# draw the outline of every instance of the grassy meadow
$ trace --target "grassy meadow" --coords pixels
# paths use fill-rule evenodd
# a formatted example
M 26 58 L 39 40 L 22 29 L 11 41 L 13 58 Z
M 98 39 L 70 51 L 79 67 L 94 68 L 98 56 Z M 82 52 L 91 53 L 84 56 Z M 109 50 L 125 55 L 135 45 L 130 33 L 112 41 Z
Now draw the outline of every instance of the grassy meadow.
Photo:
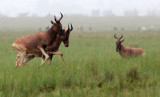
M 60 56 L 55 55 L 50 66 L 47 61 L 43 66 L 40 66 L 41 58 L 35 58 L 27 63 L 27 66 L 23 66 L 15 69 L 15 62 L 16 52 L 12 49 L 11 44 L 19 37 L 25 35 L 31 34 L 37 32 L 39 27 L 41 27 L 44 29 L 45 26 L 50 25 L 49 19 L 45 18 L 36 18 L 36 20 L 32 18 L 0 18 L 0 97 L 160 97 L 160 53 L 160 32 L 158 28 L 160 26 L 157 21 L 160 20 L 156 17 L 148 17 L 140 18 L 136 17 L 134 18 L 116 17 L 112 19 L 108 19 L 107 17 L 99 19 L 100 18 L 81 18 L 76 21 L 76 18 L 70 19 L 69 18 L 63 19 L 62 24 L 66 25 L 71 22 L 73 25 L 74 29 L 71 33 L 70 38 L 70 43 L 68 48 L 64 47 L 63 42 L 60 47 L 60 51 L 64 54 L 65 63 L 64 65 L 60 57 Z M 122 33 L 124 37 L 123 45 L 126 46 L 142 48 L 146 52 L 146 56 L 134 58 L 125 59 L 120 56 L 116 51 L 115 38 L 112 36 L 116 33 L 119 37 Z M 136 30 L 136 27 L 141 26 L 151 26 L 154 25 L 157 29 L 150 31 L 140 31 Z M 86 28 L 92 26 L 94 31 L 89 31 L 85 30 L 82 32 L 78 31 L 76 27 L 78 27 L 81 20 Z M 112 28 L 115 26 L 119 28 L 123 27 L 127 30 L 122 31 L 118 30 L 113 32 Z

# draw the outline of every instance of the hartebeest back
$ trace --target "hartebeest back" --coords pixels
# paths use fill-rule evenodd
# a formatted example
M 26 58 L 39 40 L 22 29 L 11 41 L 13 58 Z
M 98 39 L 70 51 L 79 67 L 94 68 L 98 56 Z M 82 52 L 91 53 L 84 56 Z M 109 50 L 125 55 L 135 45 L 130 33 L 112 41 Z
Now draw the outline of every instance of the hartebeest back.
M 121 40 L 123 36 L 123 35 L 119 38 L 116 37 L 116 33 L 114 36 L 114 37 L 116 40 L 116 51 L 119 52 L 120 55 L 125 58 L 135 56 L 140 56 L 140 55 L 144 56 L 145 54 L 145 52 L 140 48 L 136 48 L 126 47 L 122 45 L 122 42 L 125 40 Z
M 64 29 L 63 31 L 62 26 L 60 22 L 60 21 L 63 17 L 62 12 L 61 14 L 61 18 L 59 20 L 54 16 L 56 22 L 54 23 L 52 20 L 51 22 L 53 25 L 52 26 L 47 32 L 43 31 L 39 32 L 35 34 L 30 35 L 21 37 L 16 40 L 12 45 L 12 46 L 17 52 L 17 54 L 20 60 L 16 60 L 16 67 L 21 66 L 23 62 L 26 55 L 28 54 L 32 54 L 36 55 L 39 51 L 40 54 L 40 52 L 45 56 L 45 60 L 42 64 L 49 58 L 49 56 L 45 51 L 43 46 L 45 45 L 47 46 L 52 45 L 55 40 L 57 34 L 61 35 L 64 34 Z

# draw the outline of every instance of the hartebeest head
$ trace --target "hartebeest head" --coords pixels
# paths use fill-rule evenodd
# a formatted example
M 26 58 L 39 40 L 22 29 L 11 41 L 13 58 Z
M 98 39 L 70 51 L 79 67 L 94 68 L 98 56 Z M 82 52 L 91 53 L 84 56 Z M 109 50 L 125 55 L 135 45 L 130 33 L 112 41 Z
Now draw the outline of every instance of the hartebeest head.
M 117 36 L 116 35 L 115 33 L 114 37 L 116 40 L 116 51 L 118 52 L 121 48 L 121 43 L 125 40 L 121 40 L 123 36 L 122 34 L 120 38 L 115 37 Z
M 51 23 L 53 24 L 51 28 L 51 30 L 55 30 L 53 31 L 57 32 L 57 34 L 62 35 L 64 34 L 64 29 L 63 31 L 62 26 L 61 22 L 60 22 L 63 17 L 63 15 L 64 14 L 60 13 L 61 15 L 60 19 L 56 19 L 58 18 L 55 16 L 54 17 L 55 22 L 54 23 L 51 19 Z
M 64 38 L 63 42 L 65 46 L 65 47 L 69 47 L 69 39 L 70 33 L 73 29 L 73 27 L 71 23 L 70 22 L 71 28 L 70 28 L 68 23 L 68 28 L 66 32 L 65 33 L 65 40 Z

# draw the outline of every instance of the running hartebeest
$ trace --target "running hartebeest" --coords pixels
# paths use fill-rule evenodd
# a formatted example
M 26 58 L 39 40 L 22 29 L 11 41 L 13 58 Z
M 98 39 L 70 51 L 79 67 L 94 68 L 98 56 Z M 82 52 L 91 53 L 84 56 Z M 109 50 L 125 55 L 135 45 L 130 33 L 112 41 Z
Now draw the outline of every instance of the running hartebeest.
M 36 53 L 40 52 L 45 56 L 45 60 L 41 65 L 45 63 L 45 62 L 49 57 L 49 55 L 45 52 L 44 47 L 45 46 L 49 46 L 53 44 L 55 40 L 57 34 L 62 35 L 64 34 L 64 29 L 63 31 L 62 26 L 60 22 L 60 21 L 63 17 L 62 13 L 61 12 L 61 17 L 58 21 L 55 15 L 54 18 L 56 22 L 51 21 L 52 25 L 52 27 L 46 32 L 47 31 L 43 31 L 30 35 L 21 37 L 16 40 L 12 45 L 13 48 L 17 51 L 16 66 L 17 67 L 23 64 L 24 59 L 27 54 L 32 54 L 36 55 Z
M 51 64 L 52 59 L 53 55 L 60 55 L 63 62 L 64 64 L 64 60 L 62 52 L 58 51 L 61 43 L 62 41 L 64 43 L 65 47 L 69 47 L 69 39 L 70 33 L 73 29 L 73 27 L 71 23 L 71 29 L 68 24 L 68 27 L 67 32 L 65 29 L 65 34 L 61 36 L 62 35 L 57 34 L 56 38 L 53 44 L 45 48 L 44 48 L 47 53 L 48 55 L 49 53 L 49 62 L 50 60 L 49 64 Z M 42 57 L 42 63 L 44 61 L 45 57 L 41 52 L 37 52 L 34 56 L 34 54 L 28 54 L 24 59 L 23 64 L 27 63 L 29 61 L 35 57 Z
M 59 50 L 58 52 L 59 48 L 59 47 L 62 41 L 63 41 L 63 42 L 65 46 L 65 47 L 69 47 L 69 39 L 70 33 L 73 29 L 72 23 L 71 25 L 70 23 L 71 27 L 71 29 L 68 24 L 68 29 L 65 34 L 65 38 L 63 39 L 58 38 L 58 34 L 55 41 L 53 45 L 49 47 L 46 48 L 47 52 L 49 55 L 50 65 L 52 60 L 53 55 L 60 55 L 63 62 L 64 64 L 64 60 L 63 55 Z M 44 61 L 45 57 L 45 56 L 42 57 Z
M 125 40 L 121 40 L 123 36 L 123 35 L 119 38 L 116 37 L 116 33 L 114 36 L 114 37 L 116 40 L 116 51 L 119 52 L 120 55 L 125 58 L 135 56 L 140 56 L 140 55 L 144 56 L 145 54 L 145 52 L 140 48 L 136 48 L 126 47 L 122 45 L 122 42 Z

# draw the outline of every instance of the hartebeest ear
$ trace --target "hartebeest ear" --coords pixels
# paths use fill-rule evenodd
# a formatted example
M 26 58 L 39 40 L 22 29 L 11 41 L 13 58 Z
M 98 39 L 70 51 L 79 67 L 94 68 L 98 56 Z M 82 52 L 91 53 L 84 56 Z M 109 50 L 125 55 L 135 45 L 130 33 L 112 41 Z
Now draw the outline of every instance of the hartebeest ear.
M 51 23 L 54 24 L 54 23 L 51 19 Z
M 122 43 L 124 40 L 121 41 L 121 42 Z
M 57 18 L 54 14 L 54 18 L 57 23 Z
M 70 22 L 71 28 L 70 30 L 72 31 L 73 29 L 73 27 L 71 23 Z
M 67 32 L 67 28 L 65 27 L 64 26 L 64 31 Z

